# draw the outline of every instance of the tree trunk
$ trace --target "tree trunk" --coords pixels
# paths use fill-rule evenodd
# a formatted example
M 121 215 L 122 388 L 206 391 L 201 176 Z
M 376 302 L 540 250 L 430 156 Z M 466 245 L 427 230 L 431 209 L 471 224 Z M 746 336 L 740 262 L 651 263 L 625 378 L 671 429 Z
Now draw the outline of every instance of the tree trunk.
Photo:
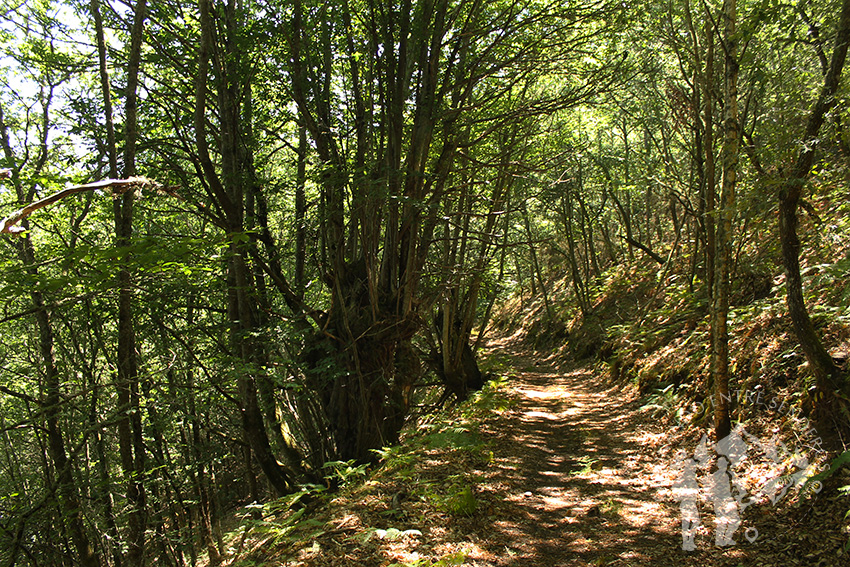
M 55 357 L 54 346 L 55 338 L 50 312 L 40 291 L 35 290 L 30 293 L 39 334 L 39 350 L 43 366 L 44 382 L 42 409 L 48 441 L 46 452 L 52 462 L 56 477 L 57 502 L 62 518 L 62 523 L 70 532 L 73 545 L 79 557 L 80 564 L 84 567 L 100 567 L 101 561 L 87 533 L 82 513 L 80 496 L 73 474 L 73 462 L 69 459 L 61 426 L 62 400 L 60 376 Z M 38 270 L 31 238 L 22 238 L 14 242 L 18 257 L 33 281 L 38 280 Z M 0 105 L 0 145 L 7 163 L 13 166 L 16 162 L 2 110 Z M 19 202 L 28 202 L 32 200 L 34 187 L 25 190 L 16 171 L 12 171 L 11 177 Z M 45 123 L 41 141 L 42 151 L 46 153 L 49 124 Z M 47 477 L 51 472 L 46 457 L 43 464 Z M 24 536 L 24 522 L 19 524 L 18 536 Z M 27 220 L 23 220 L 23 227 L 28 230 Z M 36 177 L 41 173 L 38 167 L 34 173 Z M 47 156 L 43 154 L 42 164 L 46 163 Z
M 715 100 L 713 93 L 714 67 L 714 26 L 707 16 L 705 25 L 706 49 L 705 79 L 703 97 L 704 146 L 705 152 L 705 174 L 704 195 L 703 199 L 705 203 L 704 228 L 706 241 L 705 252 L 705 278 L 706 294 L 710 302 L 713 295 L 715 276 L 716 241 L 715 215 L 716 173 L 714 147 L 713 109 Z
M 107 135 L 106 147 L 109 164 L 109 177 L 115 179 L 119 177 L 117 161 L 117 147 L 114 123 L 110 80 L 109 76 L 105 37 L 100 6 L 100 0 L 91 0 L 90 9 L 95 26 L 96 41 L 98 54 L 98 64 L 102 96 L 104 107 L 104 116 Z M 94 435 L 95 446 L 98 459 L 98 470 L 101 486 L 101 494 L 100 498 L 107 529 L 106 545 L 111 554 L 114 567 L 122 567 L 123 562 L 120 548 L 118 544 L 120 540 L 118 528 L 115 519 L 112 486 L 102 432 L 95 430 Z M 97 419 L 96 406 L 93 405 L 91 421 L 94 428 Z
M 531 229 L 530 221 L 527 209 L 524 205 L 521 210 L 522 212 L 526 234 L 531 257 L 533 270 L 531 276 L 533 280 L 536 276 L 543 299 L 547 317 L 550 321 L 553 319 L 549 297 L 537 256 L 533 233 Z M 574 283 L 581 281 L 577 271 L 577 267 L 574 262 L 574 270 L 573 275 L 574 279 Z
M 567 252 L 566 256 L 569 263 L 570 277 L 579 306 L 583 317 L 588 317 L 590 306 L 586 296 L 584 282 L 579 271 L 575 255 L 575 248 L 572 215 L 573 206 L 570 194 L 564 194 L 560 200 L 560 211 L 565 230 L 565 234 L 567 241 Z
M 195 381 L 193 372 L 190 367 L 187 371 L 187 390 L 189 395 L 187 412 L 190 424 L 188 428 L 184 423 L 184 444 L 190 449 L 186 458 L 191 457 L 192 465 L 188 471 L 188 475 L 194 486 L 198 504 L 196 508 L 199 527 L 199 543 L 207 549 L 209 564 L 213 566 L 220 565 L 222 559 L 214 540 L 212 528 L 213 520 L 211 515 L 209 499 L 209 484 L 205 464 L 208 458 L 203 452 L 200 418 L 197 410 L 194 392 Z M 192 566 L 196 564 L 195 545 L 192 541 L 191 552 Z M 191 324 L 194 318 L 191 304 L 188 310 L 187 320 Z
M 277 495 L 282 496 L 291 491 L 291 482 L 288 474 L 274 456 L 271 446 L 259 400 L 257 382 L 263 378 L 259 376 L 259 370 L 255 362 L 256 346 L 251 335 L 255 329 L 252 303 L 248 291 L 253 289 L 245 259 L 245 244 L 233 241 L 231 245 L 231 254 L 228 280 L 231 286 L 231 304 L 228 310 L 231 323 L 231 343 L 240 363 L 237 379 L 241 405 L 240 412 L 245 437 L 254 453 L 257 461 Z
M 121 256 L 118 278 L 119 291 L 118 304 L 117 372 L 118 402 L 122 417 L 118 423 L 119 452 L 127 486 L 127 498 L 129 505 L 126 560 L 129 567 L 143 567 L 145 560 L 145 535 L 147 523 L 146 497 L 144 483 L 146 467 L 145 450 L 142 432 L 142 422 L 134 324 L 133 319 L 133 282 L 129 266 L 131 262 L 127 248 L 131 245 L 134 191 L 130 189 L 114 201 L 114 211 L 116 247 L 125 249 Z M 125 118 L 124 174 L 127 179 L 136 175 L 135 165 L 137 130 L 137 89 L 146 6 L 146 0 L 139 0 L 135 5 L 128 65 L 128 74 L 125 105 Z
M 295 202 L 295 232 L 296 236 L 295 257 L 295 271 L 294 280 L 295 292 L 298 298 L 303 301 L 306 287 L 305 272 L 306 250 L 306 199 L 305 195 L 306 173 L 307 136 L 306 127 L 299 125 L 299 141 L 297 161 Z
M 807 121 L 800 152 L 791 173 L 779 189 L 779 224 L 783 263 L 785 269 L 787 301 L 790 317 L 796 334 L 816 381 L 817 397 L 821 412 L 829 414 L 835 399 L 834 391 L 842 388 L 839 370 L 821 342 L 806 309 L 800 271 L 800 242 L 797 232 L 797 210 L 803 189 L 814 162 L 818 133 L 825 119 L 825 115 L 835 104 L 835 96 L 845 62 L 850 41 L 850 0 L 844 0 L 837 29 L 835 46 L 819 97 L 812 107 Z
M 145 533 L 147 521 L 144 483 L 145 469 L 145 451 L 142 435 L 142 426 L 135 337 L 132 308 L 132 277 L 127 266 L 130 261 L 125 255 L 118 276 L 119 283 L 117 369 L 118 407 L 122 416 L 118 423 L 119 454 L 127 486 L 127 499 L 130 506 L 127 537 L 127 562 L 130 567 L 141 567 L 144 563 Z M 133 193 L 129 191 L 115 201 L 116 247 L 129 247 L 132 230 Z
M 739 134 L 737 96 L 738 69 L 736 23 L 736 0 L 726 0 L 724 6 L 725 80 L 724 97 L 725 101 L 722 192 L 716 242 L 717 250 L 715 274 L 716 278 L 712 317 L 713 343 L 712 374 L 715 390 L 715 433 L 718 440 L 727 436 L 731 431 L 729 384 L 728 322 L 730 273 L 732 249 L 732 223 L 735 212 L 735 195 L 739 148 Z
M 102 433 L 97 428 L 98 415 L 94 403 L 91 418 L 91 425 L 94 430 L 94 439 L 97 461 L 97 469 L 100 485 L 98 489 L 106 528 L 106 542 L 105 546 L 112 559 L 112 567 L 122 567 L 123 563 L 119 544 L 120 538 L 114 511 L 114 502 L 112 490 L 112 479 L 109 472 L 109 465 Z
M 239 368 L 237 375 L 241 420 L 245 436 L 257 461 L 277 495 L 289 493 L 291 486 L 289 475 L 273 454 L 257 392 L 256 327 L 254 284 L 248 260 L 253 243 L 246 243 L 242 237 L 245 230 L 245 193 L 253 191 L 253 157 L 243 137 L 250 130 L 249 109 L 242 108 L 240 101 L 247 100 L 250 105 L 250 79 L 244 76 L 244 62 L 238 49 L 239 30 L 238 7 L 229 3 L 224 10 L 219 34 L 223 47 L 216 42 L 216 28 L 210 0 L 199 0 L 201 37 L 198 56 L 198 70 L 195 87 L 195 138 L 201 168 L 208 182 L 211 194 L 225 217 L 224 222 L 230 239 L 229 256 L 227 267 L 229 332 L 231 349 Z M 206 134 L 206 93 L 211 58 L 215 64 L 216 89 L 218 108 L 221 175 L 211 159 Z
M 61 403 L 60 378 L 54 355 L 54 335 L 49 313 L 40 292 L 35 291 L 30 294 L 37 311 L 35 315 L 39 332 L 39 343 L 44 375 L 44 387 L 43 410 L 48 441 L 48 451 L 55 470 L 58 502 L 64 523 L 70 531 L 72 542 L 79 556 L 80 564 L 84 567 L 100 567 L 101 563 L 87 534 L 81 510 L 81 503 L 78 490 L 73 475 L 73 465 L 67 454 L 64 437 L 60 426 L 61 412 Z M 34 257 L 30 238 L 19 240 L 18 252 L 22 262 L 33 277 L 37 276 Z

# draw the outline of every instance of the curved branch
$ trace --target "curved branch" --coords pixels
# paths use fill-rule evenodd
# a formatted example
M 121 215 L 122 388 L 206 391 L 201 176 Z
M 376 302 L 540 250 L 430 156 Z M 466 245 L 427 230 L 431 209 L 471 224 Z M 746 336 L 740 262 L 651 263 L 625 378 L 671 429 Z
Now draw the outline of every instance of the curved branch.
M 100 189 L 112 189 L 113 195 L 120 195 L 132 189 L 147 187 L 157 189 L 163 188 L 160 184 L 152 180 L 142 177 L 132 177 L 124 180 L 108 179 L 87 184 L 68 187 L 49 196 L 29 204 L 18 210 L 2 220 L 2 226 L 0 226 L 0 234 L 19 234 L 26 229 L 16 226 L 34 212 L 73 194 Z

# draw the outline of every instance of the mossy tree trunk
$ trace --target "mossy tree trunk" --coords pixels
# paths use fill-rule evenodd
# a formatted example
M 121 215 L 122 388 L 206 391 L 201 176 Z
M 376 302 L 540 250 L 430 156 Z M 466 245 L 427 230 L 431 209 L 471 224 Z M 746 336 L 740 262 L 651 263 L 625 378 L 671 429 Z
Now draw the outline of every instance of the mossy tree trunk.
M 718 440 L 727 436 L 731 429 L 729 385 L 729 366 L 728 321 L 730 274 L 732 259 L 732 229 L 735 212 L 735 195 L 739 154 L 739 135 L 737 93 L 738 70 L 737 47 L 738 39 L 736 31 L 737 15 L 736 0 L 725 0 L 723 13 L 725 62 L 724 111 L 724 140 L 722 154 L 722 165 L 723 171 L 716 240 L 715 286 L 712 307 L 712 375 L 714 386 L 715 435 Z

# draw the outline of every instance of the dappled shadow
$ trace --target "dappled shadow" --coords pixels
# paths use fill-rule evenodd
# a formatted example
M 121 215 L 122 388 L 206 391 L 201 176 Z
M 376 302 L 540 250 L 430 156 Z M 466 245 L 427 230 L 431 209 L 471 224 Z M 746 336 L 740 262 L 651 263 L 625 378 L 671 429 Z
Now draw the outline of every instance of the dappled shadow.
M 666 428 L 628 387 L 607 384 L 594 367 L 558 366 L 540 357 L 507 353 L 515 370 L 512 380 L 514 406 L 485 416 L 477 433 L 464 428 L 411 454 L 416 461 L 373 479 L 354 492 L 335 495 L 325 517 L 312 520 L 312 526 L 321 526 L 316 535 L 298 538 L 298 546 L 283 563 L 273 556 L 253 555 L 255 563 L 295 567 L 462 565 L 472 567 L 536 566 L 563 567 L 597 565 L 721 567 L 744 565 L 844 565 L 841 557 L 808 561 L 813 555 L 800 555 L 797 530 L 782 517 L 771 517 L 754 508 L 747 524 L 777 535 L 747 545 L 738 534 L 739 545 L 725 548 L 714 547 L 714 517 L 702 506 L 702 524 L 697 533 L 697 551 L 682 551 L 680 511 L 670 492 L 678 473 L 670 468 L 673 448 L 687 433 Z M 461 490 L 470 491 L 472 504 L 468 510 L 451 504 Z
M 565 566 L 597 564 L 654 565 L 713 565 L 736 564 L 745 555 L 737 548 L 686 553 L 681 548 L 679 511 L 676 503 L 661 497 L 660 491 L 671 486 L 664 460 L 655 453 L 666 431 L 640 409 L 641 403 L 618 387 L 605 386 L 585 368 L 557 368 L 542 360 L 516 359 L 516 365 L 525 368 L 518 373 L 514 387 L 522 395 L 519 407 L 492 426 L 489 432 L 499 444 L 495 467 L 488 472 L 487 485 L 500 499 L 485 541 L 478 543 L 499 559 L 488 564 Z

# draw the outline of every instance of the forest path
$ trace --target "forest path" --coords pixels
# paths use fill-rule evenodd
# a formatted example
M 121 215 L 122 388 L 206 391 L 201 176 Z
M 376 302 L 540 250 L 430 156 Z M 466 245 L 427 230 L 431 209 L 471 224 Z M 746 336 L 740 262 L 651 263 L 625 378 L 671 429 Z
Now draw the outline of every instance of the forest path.
M 709 539 L 713 531 L 713 518 L 703 518 L 698 543 L 706 547 L 686 554 L 682 549 L 680 510 L 670 493 L 676 477 L 670 447 L 665 447 L 671 432 L 641 408 L 646 402 L 619 385 L 608 384 L 593 366 L 570 365 L 561 367 L 544 358 L 515 353 L 509 345 L 491 344 L 491 354 L 511 360 L 516 369 L 510 385 L 518 393 L 518 405 L 489 428 L 499 441 L 494 471 L 488 480 L 504 494 L 504 506 L 492 526 L 487 548 L 495 551 L 496 543 L 504 544 L 504 556 L 490 565 L 559 566 L 612 565 L 738 565 L 748 557 L 742 548 L 717 549 Z
M 714 547 L 714 517 L 706 512 L 698 531 L 696 552 L 682 551 L 680 510 L 671 490 L 679 472 L 674 468 L 672 441 L 682 441 L 682 434 L 663 426 L 635 393 L 621 384 L 612 384 L 595 365 L 561 364 L 542 355 L 518 351 L 508 341 L 490 343 L 490 356 L 507 368 L 510 406 L 502 411 L 486 411 L 472 437 L 484 444 L 476 448 L 424 445 L 399 469 L 379 470 L 362 488 L 336 495 L 316 520 L 323 526 L 319 534 L 282 551 L 285 558 L 262 544 L 251 557 L 254 564 L 293 567 L 340 567 L 357 564 L 369 567 L 509 567 L 647 566 L 734 567 L 741 565 L 809 565 L 793 541 L 774 540 L 784 553 L 782 561 L 766 561 L 762 538 L 756 546 Z M 447 496 L 468 485 L 476 503 L 473 513 L 451 513 Z
M 494 475 L 489 479 L 503 488 L 509 517 L 493 523 L 493 539 L 507 540 L 505 565 L 635 565 L 682 564 L 684 559 L 679 532 L 678 506 L 659 497 L 658 492 L 671 484 L 665 459 L 655 453 L 665 432 L 640 410 L 641 402 L 633 400 L 621 388 L 605 387 L 590 367 L 559 368 L 543 359 L 519 355 L 496 343 L 491 346 L 492 355 L 510 357 L 516 369 L 511 385 L 518 395 L 518 405 L 497 424 L 499 441 Z

